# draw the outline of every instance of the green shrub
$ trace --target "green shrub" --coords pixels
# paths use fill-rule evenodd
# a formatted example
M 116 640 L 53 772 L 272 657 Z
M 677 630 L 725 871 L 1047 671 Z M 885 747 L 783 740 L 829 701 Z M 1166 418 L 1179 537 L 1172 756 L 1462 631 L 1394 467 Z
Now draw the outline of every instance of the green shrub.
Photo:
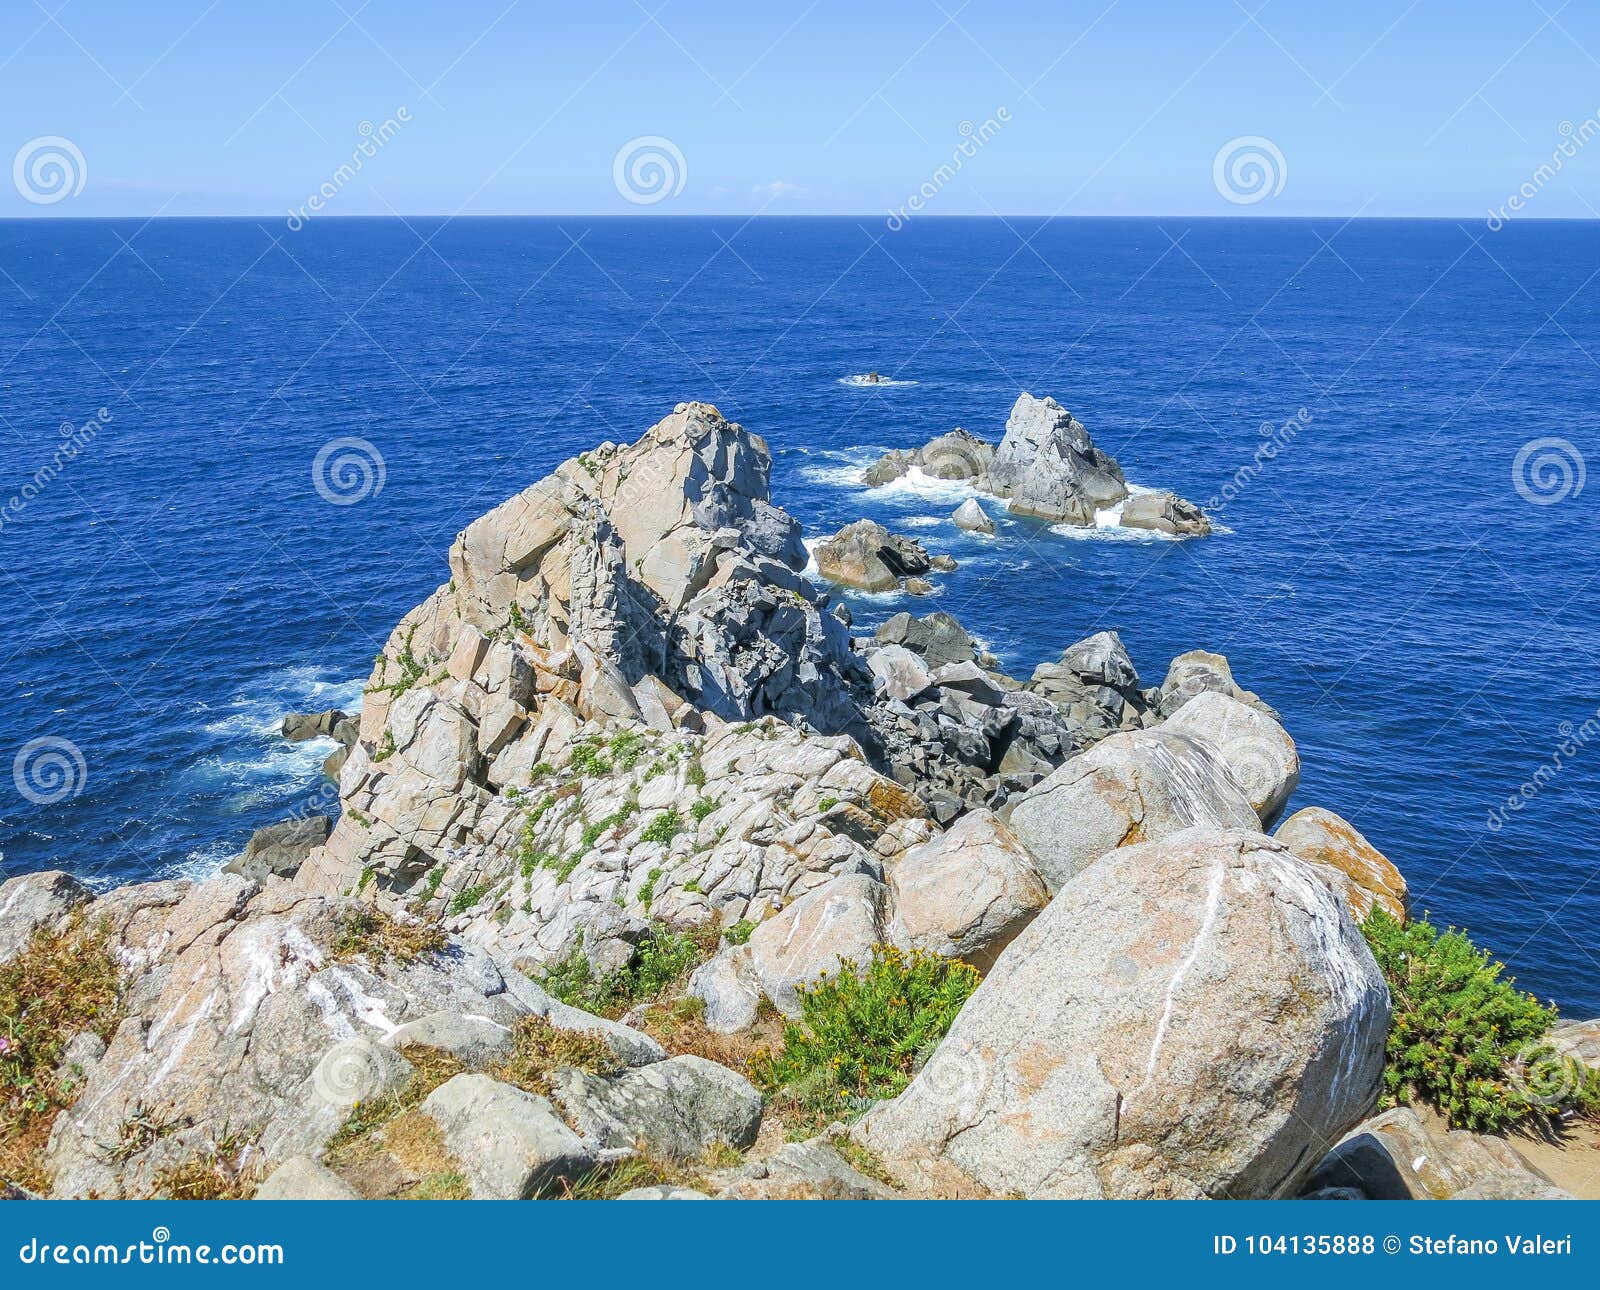
M 1418 1100 L 1433 1104 L 1453 1127 L 1492 1132 L 1533 1116 L 1592 1110 L 1600 1099 L 1600 1077 L 1555 1051 L 1546 1039 L 1557 1017 L 1556 1009 L 1515 988 L 1514 979 L 1501 977 L 1504 966 L 1454 928 L 1441 933 L 1424 919 L 1403 925 L 1381 908 L 1375 908 L 1362 928 L 1387 981 L 1393 1001 L 1382 1102 L 1386 1107 Z
M 719 802 L 703 796 L 696 799 L 691 808 L 690 814 L 697 823 L 703 821 L 706 817 L 717 809 Z
M 588 852 L 605 833 L 622 824 L 639 810 L 638 802 L 630 797 L 620 808 L 597 821 L 587 824 L 582 832 L 580 852 Z
M 489 884 L 478 884 L 466 888 L 456 894 L 449 904 L 448 911 L 450 915 L 457 915 L 465 912 L 475 907 L 489 890 Z
M 540 982 L 547 991 L 563 1002 L 600 1015 L 617 1016 L 639 1003 L 655 1000 L 708 958 L 715 948 L 714 940 L 705 933 L 674 932 L 658 922 L 624 968 L 604 976 L 597 973 L 583 950 L 581 941 L 560 961 L 548 968 Z
M 743 945 L 748 943 L 756 925 L 753 921 L 747 918 L 742 918 L 727 927 L 723 933 L 723 938 L 733 945 Z
M 573 749 L 570 761 L 571 769 L 581 777 L 596 777 L 611 774 L 612 764 L 605 756 L 598 741 L 591 740 L 577 744 Z
M 826 813 L 839 803 L 839 797 L 829 795 L 820 799 L 817 805 L 817 810 L 819 814 Z
M 681 815 L 675 808 L 661 811 L 640 834 L 640 842 L 648 842 L 669 843 L 684 827 Z
M 616 765 L 626 771 L 631 771 L 647 749 L 645 737 L 638 731 L 629 730 L 618 734 L 610 740 L 609 747 Z
M 906 953 L 892 946 L 878 945 L 866 966 L 841 959 L 839 972 L 799 990 L 802 1018 L 785 1026 L 782 1049 L 775 1054 L 761 1050 L 751 1061 L 752 1074 L 764 1091 L 795 1104 L 800 1115 L 826 1123 L 839 1109 L 863 1110 L 871 1101 L 895 1096 L 907 1086 L 918 1064 L 943 1037 L 980 980 L 977 971 L 968 965 L 916 951 Z

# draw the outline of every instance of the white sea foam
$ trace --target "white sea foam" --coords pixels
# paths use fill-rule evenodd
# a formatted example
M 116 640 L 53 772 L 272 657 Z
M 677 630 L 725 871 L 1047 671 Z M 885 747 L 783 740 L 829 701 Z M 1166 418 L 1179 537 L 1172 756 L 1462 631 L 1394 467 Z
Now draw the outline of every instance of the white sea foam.
M 887 387 L 904 387 L 915 386 L 919 383 L 914 380 L 899 380 L 879 375 L 878 380 L 871 380 L 867 374 L 855 374 L 839 378 L 838 383 L 844 386 L 855 388 L 877 389 Z
M 863 472 L 884 454 L 885 448 L 859 447 L 845 450 L 822 450 L 806 454 L 814 460 L 800 467 L 797 473 L 803 479 L 826 486 L 861 490 L 867 488 L 862 479 Z
M 871 490 L 874 496 L 886 500 L 915 499 L 951 505 L 952 509 L 961 502 L 970 498 L 982 498 L 998 500 L 995 495 L 979 489 L 967 481 L 942 479 L 929 475 L 918 467 L 912 467 L 902 476 Z

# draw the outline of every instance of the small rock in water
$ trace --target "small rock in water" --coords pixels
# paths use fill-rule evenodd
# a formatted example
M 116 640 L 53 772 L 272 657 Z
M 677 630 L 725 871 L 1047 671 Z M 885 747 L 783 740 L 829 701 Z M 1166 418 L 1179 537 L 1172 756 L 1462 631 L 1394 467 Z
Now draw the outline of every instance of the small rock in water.
M 951 517 L 956 526 L 966 531 L 989 535 L 996 533 L 996 525 L 975 499 L 969 498 L 958 507 Z

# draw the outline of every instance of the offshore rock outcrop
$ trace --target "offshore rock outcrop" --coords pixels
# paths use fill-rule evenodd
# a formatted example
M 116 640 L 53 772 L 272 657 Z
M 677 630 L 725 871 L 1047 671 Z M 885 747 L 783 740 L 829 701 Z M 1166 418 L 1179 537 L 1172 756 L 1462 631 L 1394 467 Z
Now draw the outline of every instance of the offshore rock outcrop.
M 1203 536 L 1211 532 L 1210 522 L 1199 507 L 1168 492 L 1132 492 L 1117 461 L 1094 444 L 1085 426 L 1052 397 L 1040 399 L 1024 391 L 1014 403 L 998 448 L 958 427 L 915 450 L 892 450 L 864 472 L 862 481 L 870 487 L 882 486 L 915 471 L 934 479 L 963 482 L 1007 501 L 1010 512 L 1051 522 L 1081 527 L 1097 525 L 1099 514 L 1114 511 L 1118 524 L 1180 537 Z M 968 514 L 968 524 L 981 529 L 977 516 Z

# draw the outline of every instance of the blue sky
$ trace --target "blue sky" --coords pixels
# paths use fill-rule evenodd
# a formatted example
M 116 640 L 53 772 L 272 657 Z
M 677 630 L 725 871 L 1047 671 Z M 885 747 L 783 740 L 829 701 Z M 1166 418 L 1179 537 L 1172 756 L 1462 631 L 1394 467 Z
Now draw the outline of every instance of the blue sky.
M 711 4 L 695 0 L 597 0 L 561 5 L 527 0 L 157 0 L 9 0 L 0 10 L 0 164 L 0 216 L 254 214 L 301 209 L 320 189 L 321 214 L 821 214 L 895 211 L 918 193 L 924 214 L 1480 215 L 1500 205 L 1600 114 L 1600 6 L 1580 0 L 1398 0 L 1390 4 L 1241 0 L 1090 0 L 1089 4 L 894 0 L 890 3 Z M 1525 215 L 1592 217 L 1600 206 L 1600 134 L 1538 178 Z M 618 176 L 618 150 L 640 137 L 667 162 L 666 195 Z M 1218 153 L 1239 139 L 1266 164 L 1266 193 L 1253 202 L 1249 168 L 1232 192 Z M 68 194 L 56 197 L 48 153 L 66 160 Z

